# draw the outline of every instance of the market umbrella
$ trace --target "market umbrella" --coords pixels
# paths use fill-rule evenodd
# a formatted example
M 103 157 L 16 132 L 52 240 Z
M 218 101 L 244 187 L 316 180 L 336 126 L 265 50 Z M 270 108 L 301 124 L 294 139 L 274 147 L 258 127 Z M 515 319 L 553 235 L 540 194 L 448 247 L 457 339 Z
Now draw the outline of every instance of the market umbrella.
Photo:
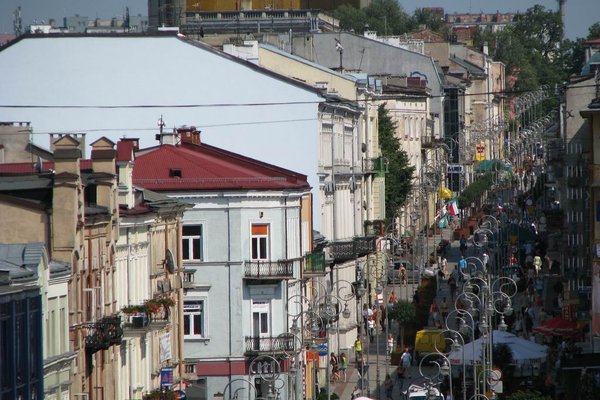
M 547 347 L 517 336 L 509 332 L 493 330 L 493 344 L 506 344 L 512 352 L 513 359 L 516 363 L 520 363 L 531 360 L 540 360 L 546 358 L 547 354 Z M 448 357 L 451 363 L 455 365 L 462 365 L 463 357 L 463 349 L 464 351 L 464 360 L 467 365 L 482 362 L 482 355 L 483 343 L 487 343 L 487 339 L 482 337 L 472 342 L 466 343 L 463 348 L 456 349 L 451 352 Z

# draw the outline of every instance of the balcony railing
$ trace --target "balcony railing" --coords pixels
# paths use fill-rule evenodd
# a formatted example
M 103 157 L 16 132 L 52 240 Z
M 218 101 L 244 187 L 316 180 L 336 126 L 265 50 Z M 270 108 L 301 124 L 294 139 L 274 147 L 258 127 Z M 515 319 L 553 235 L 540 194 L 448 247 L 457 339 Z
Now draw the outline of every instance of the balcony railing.
M 363 171 L 366 173 L 373 173 L 377 174 L 389 172 L 389 164 L 387 158 L 383 157 L 379 157 L 377 158 L 367 158 L 363 159 Z
M 303 274 L 323 274 L 327 273 L 326 268 L 325 253 L 321 251 L 317 252 L 307 253 L 304 258 L 304 263 Z
M 245 336 L 245 350 L 246 354 L 267 353 L 285 353 L 294 351 L 294 335 L 290 334 L 285 334 L 275 337 L 255 337 Z
M 332 242 L 330 246 L 331 251 L 331 255 L 335 263 L 339 263 L 350 260 L 376 252 L 376 236 L 365 236 L 363 237 L 356 237 L 352 240 Z
M 272 261 L 266 260 L 256 260 L 246 261 L 244 267 L 244 274 L 245 278 L 260 279 L 289 279 L 294 277 L 294 262 L 296 261 L 300 262 L 300 260 L 287 259 L 285 260 Z
M 92 353 L 102 350 L 108 349 L 111 345 L 120 344 L 122 340 L 123 332 L 121 325 L 121 318 L 117 316 L 115 317 L 105 317 L 95 322 L 84 324 L 88 328 L 86 339 L 85 338 L 86 349 Z

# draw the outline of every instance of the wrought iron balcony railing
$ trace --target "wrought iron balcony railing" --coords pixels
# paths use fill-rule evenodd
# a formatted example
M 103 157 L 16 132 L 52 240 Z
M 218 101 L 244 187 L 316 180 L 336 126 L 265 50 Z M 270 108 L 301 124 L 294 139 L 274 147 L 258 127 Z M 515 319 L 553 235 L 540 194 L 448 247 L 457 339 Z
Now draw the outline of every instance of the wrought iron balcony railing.
M 294 335 L 290 334 L 285 334 L 274 337 L 257 337 L 245 336 L 245 350 L 246 354 L 267 353 L 285 353 L 294 351 Z
M 305 275 L 316 274 L 323 274 L 327 273 L 326 268 L 325 253 L 322 251 L 308 253 L 304 257 L 304 265 L 303 272 Z
M 111 345 L 120 344 L 122 340 L 123 332 L 121 325 L 121 319 L 118 315 L 111 317 L 106 317 L 94 322 L 84 324 L 87 329 L 87 333 L 85 341 L 86 349 L 92 353 L 102 350 L 108 349 Z
M 383 157 L 379 157 L 377 158 L 367 158 L 363 159 L 363 171 L 366 173 L 374 173 L 376 174 L 389 172 L 389 166 L 387 158 Z
M 335 241 L 330 244 L 331 254 L 335 264 L 361 257 L 376 252 L 376 236 L 365 236 L 363 237 L 356 237 L 352 240 L 340 241 Z
M 244 269 L 244 274 L 245 278 L 258 279 L 289 279 L 294 277 L 294 262 L 301 262 L 301 259 L 287 259 L 285 260 L 279 260 L 275 261 L 265 260 L 250 260 L 245 262 Z

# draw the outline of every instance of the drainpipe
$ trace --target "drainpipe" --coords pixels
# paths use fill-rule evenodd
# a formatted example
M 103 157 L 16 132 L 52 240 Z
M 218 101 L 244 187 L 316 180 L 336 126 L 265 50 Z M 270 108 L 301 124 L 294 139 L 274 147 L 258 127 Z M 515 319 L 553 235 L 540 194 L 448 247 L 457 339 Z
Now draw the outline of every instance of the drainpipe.
M 232 368 L 231 364 L 232 346 L 233 348 L 232 341 L 232 309 L 231 300 L 232 290 L 231 283 L 232 279 L 231 264 L 231 228 L 230 205 L 228 200 L 227 209 L 227 238 L 228 248 L 227 262 L 228 274 L 228 293 L 230 301 L 228 303 L 229 334 L 229 359 L 228 366 L 229 370 L 228 377 L 228 386 L 230 386 L 232 381 Z

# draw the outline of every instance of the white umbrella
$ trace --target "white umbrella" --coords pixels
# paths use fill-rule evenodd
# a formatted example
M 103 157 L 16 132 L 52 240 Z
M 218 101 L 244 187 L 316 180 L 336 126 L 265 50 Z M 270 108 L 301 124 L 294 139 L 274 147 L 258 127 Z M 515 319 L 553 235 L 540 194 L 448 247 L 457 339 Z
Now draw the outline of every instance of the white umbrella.
M 508 332 L 496 330 L 493 333 L 493 345 L 500 344 L 505 344 L 510 348 L 515 362 L 520 363 L 531 360 L 538 360 L 546 358 L 547 354 L 547 346 L 540 345 L 520 337 Z M 483 343 L 489 343 L 482 337 L 472 342 L 464 344 L 464 360 L 465 364 L 472 364 L 475 362 L 482 363 L 482 353 Z M 463 360 L 463 348 L 452 350 L 448 357 L 452 364 L 462 364 Z

